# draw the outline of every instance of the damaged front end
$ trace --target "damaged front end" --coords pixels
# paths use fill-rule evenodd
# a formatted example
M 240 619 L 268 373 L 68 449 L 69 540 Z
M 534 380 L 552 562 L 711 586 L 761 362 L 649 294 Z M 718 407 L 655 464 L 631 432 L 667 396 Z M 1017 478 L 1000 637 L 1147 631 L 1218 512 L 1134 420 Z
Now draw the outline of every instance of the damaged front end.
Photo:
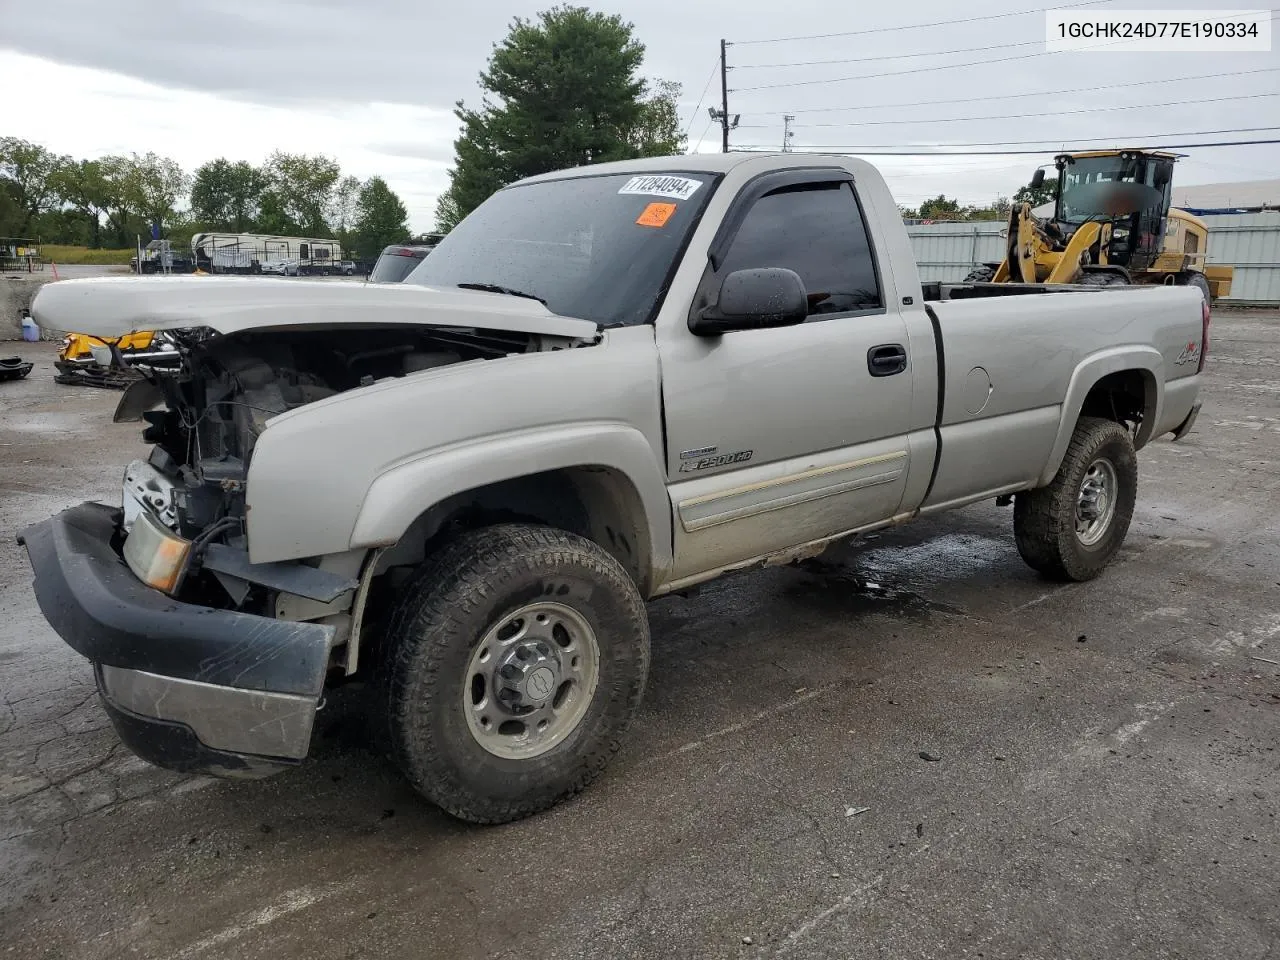
M 551 348 L 541 335 L 399 325 L 391 327 L 247 330 L 223 336 L 208 330 L 173 331 L 181 366 L 132 383 L 120 399 L 116 421 L 142 420 L 151 455 L 126 467 L 121 508 L 86 503 L 21 532 L 35 573 L 36 596 L 47 619 L 69 644 L 93 663 L 100 691 L 121 737 L 141 756 L 164 767 L 229 776 L 261 776 L 303 759 L 308 751 L 314 718 L 325 687 L 356 672 L 363 604 L 378 564 L 378 553 L 361 550 L 291 561 L 252 563 L 245 487 L 255 448 L 274 416 L 390 378 L 410 376 L 443 366 Z M 297 476 L 298 487 L 325 481 L 323 477 Z
M 55 382 L 62 384 L 90 386 L 112 389 L 123 389 L 149 375 L 178 367 L 180 356 L 172 336 L 164 332 L 140 332 L 118 337 L 99 337 L 76 333 L 65 335 L 55 366 Z

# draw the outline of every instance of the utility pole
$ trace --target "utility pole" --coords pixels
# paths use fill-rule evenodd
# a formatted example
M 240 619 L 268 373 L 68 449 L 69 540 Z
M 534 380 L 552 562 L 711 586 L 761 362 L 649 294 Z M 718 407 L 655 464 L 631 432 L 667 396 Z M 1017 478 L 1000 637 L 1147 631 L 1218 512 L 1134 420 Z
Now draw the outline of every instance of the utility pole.
M 708 109 L 711 119 L 720 123 L 722 134 L 722 152 L 729 153 L 729 131 L 737 127 L 740 119 L 740 115 L 730 116 L 728 112 L 727 63 L 727 49 L 728 43 L 725 39 L 721 39 L 720 44 L 721 105 L 719 110 L 713 107 Z
M 784 130 L 782 144 L 782 153 L 791 152 L 791 141 L 794 135 L 791 129 L 791 124 L 795 119 L 795 115 L 784 115 Z
M 722 101 L 721 109 L 722 143 L 722 152 L 729 153 L 729 128 L 728 105 L 727 70 L 727 41 L 721 37 L 720 44 L 720 65 Z

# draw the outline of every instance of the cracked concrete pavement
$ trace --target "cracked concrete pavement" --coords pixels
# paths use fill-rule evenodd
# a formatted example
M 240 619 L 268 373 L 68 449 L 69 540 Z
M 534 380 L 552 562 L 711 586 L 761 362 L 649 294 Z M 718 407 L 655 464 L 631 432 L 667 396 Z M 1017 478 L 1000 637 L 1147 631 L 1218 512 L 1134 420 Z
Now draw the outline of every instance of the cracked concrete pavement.
M 52 384 L 51 344 L 13 345 L 39 365 L 29 381 L 0 385 L 0 931 L 0 956 L 20 958 L 662 957 L 1271 957 L 1279 938 L 1277 800 L 1280 782 L 1280 312 L 1217 312 L 1204 414 L 1188 439 L 1145 449 L 1137 514 L 1120 560 L 1096 583 L 1060 587 L 1038 580 L 1016 557 L 1008 512 L 989 503 L 861 541 L 830 563 L 752 573 L 712 584 L 695 599 L 652 603 L 653 668 L 644 711 L 608 772 L 580 799 L 526 822 L 485 830 L 457 824 L 418 799 L 366 741 L 361 690 L 329 699 L 307 764 L 270 780 L 245 784 L 172 774 L 144 764 L 119 745 L 94 694 L 88 666 L 53 634 L 36 609 L 16 529 L 84 499 L 117 500 L 121 467 L 142 450 L 136 426 L 110 423 L 115 394 Z

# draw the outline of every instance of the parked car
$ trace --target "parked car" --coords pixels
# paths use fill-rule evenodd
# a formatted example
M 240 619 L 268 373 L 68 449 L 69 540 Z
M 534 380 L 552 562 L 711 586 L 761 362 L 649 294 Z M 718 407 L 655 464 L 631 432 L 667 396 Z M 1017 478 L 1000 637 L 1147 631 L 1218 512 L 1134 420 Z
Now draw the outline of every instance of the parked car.
M 578 792 L 604 768 L 636 714 L 650 665 L 645 600 L 686 590 L 729 572 L 797 561 L 847 537 L 986 499 L 1013 498 L 1013 536 L 1024 561 L 1049 579 L 1086 581 L 1100 573 L 1124 543 L 1137 496 L 1136 451 L 1163 434 L 1185 435 L 1195 422 L 1209 335 L 1209 309 L 1195 287 L 1029 288 L 922 284 L 897 205 L 875 167 L 855 158 L 806 155 L 703 154 L 605 164 L 544 175 L 501 189 L 456 227 L 402 284 L 269 285 L 239 278 L 68 281 L 42 287 L 32 309 L 41 326 L 119 336 L 145 316 L 151 326 L 213 331 L 185 353 L 184 374 L 134 386 L 116 418 L 146 413 L 150 457 L 126 468 L 122 508 L 87 502 L 23 531 L 41 610 L 62 637 L 89 660 L 118 733 L 138 755 L 166 767 L 231 776 L 262 776 L 303 760 L 326 688 L 360 674 L 377 685 L 394 757 L 416 789 L 456 817 L 489 824 L 527 816 Z
M 265 261 L 261 264 L 261 273 L 285 276 L 297 276 L 299 272 L 299 261 L 291 258 L 284 258 Z
M 349 260 L 340 261 L 339 271 L 342 275 L 351 276 L 357 272 L 357 266 L 355 261 Z
M 403 245 L 397 244 L 386 247 L 382 252 L 369 276 L 369 283 L 398 283 L 403 281 L 435 247 L 422 245 Z

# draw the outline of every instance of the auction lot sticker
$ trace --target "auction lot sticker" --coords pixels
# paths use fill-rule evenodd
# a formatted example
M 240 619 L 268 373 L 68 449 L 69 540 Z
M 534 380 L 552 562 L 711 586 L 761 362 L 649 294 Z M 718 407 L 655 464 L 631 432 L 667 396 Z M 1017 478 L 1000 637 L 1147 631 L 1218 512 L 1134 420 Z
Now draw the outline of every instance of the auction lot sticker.
M 677 209 L 677 205 L 673 203 L 654 202 L 647 205 L 645 209 L 635 221 L 637 225 L 660 228 L 664 226 Z
M 699 180 L 676 176 L 647 175 L 630 178 L 618 191 L 619 195 L 636 195 L 665 197 L 680 200 L 687 200 L 697 191 L 702 184 Z

